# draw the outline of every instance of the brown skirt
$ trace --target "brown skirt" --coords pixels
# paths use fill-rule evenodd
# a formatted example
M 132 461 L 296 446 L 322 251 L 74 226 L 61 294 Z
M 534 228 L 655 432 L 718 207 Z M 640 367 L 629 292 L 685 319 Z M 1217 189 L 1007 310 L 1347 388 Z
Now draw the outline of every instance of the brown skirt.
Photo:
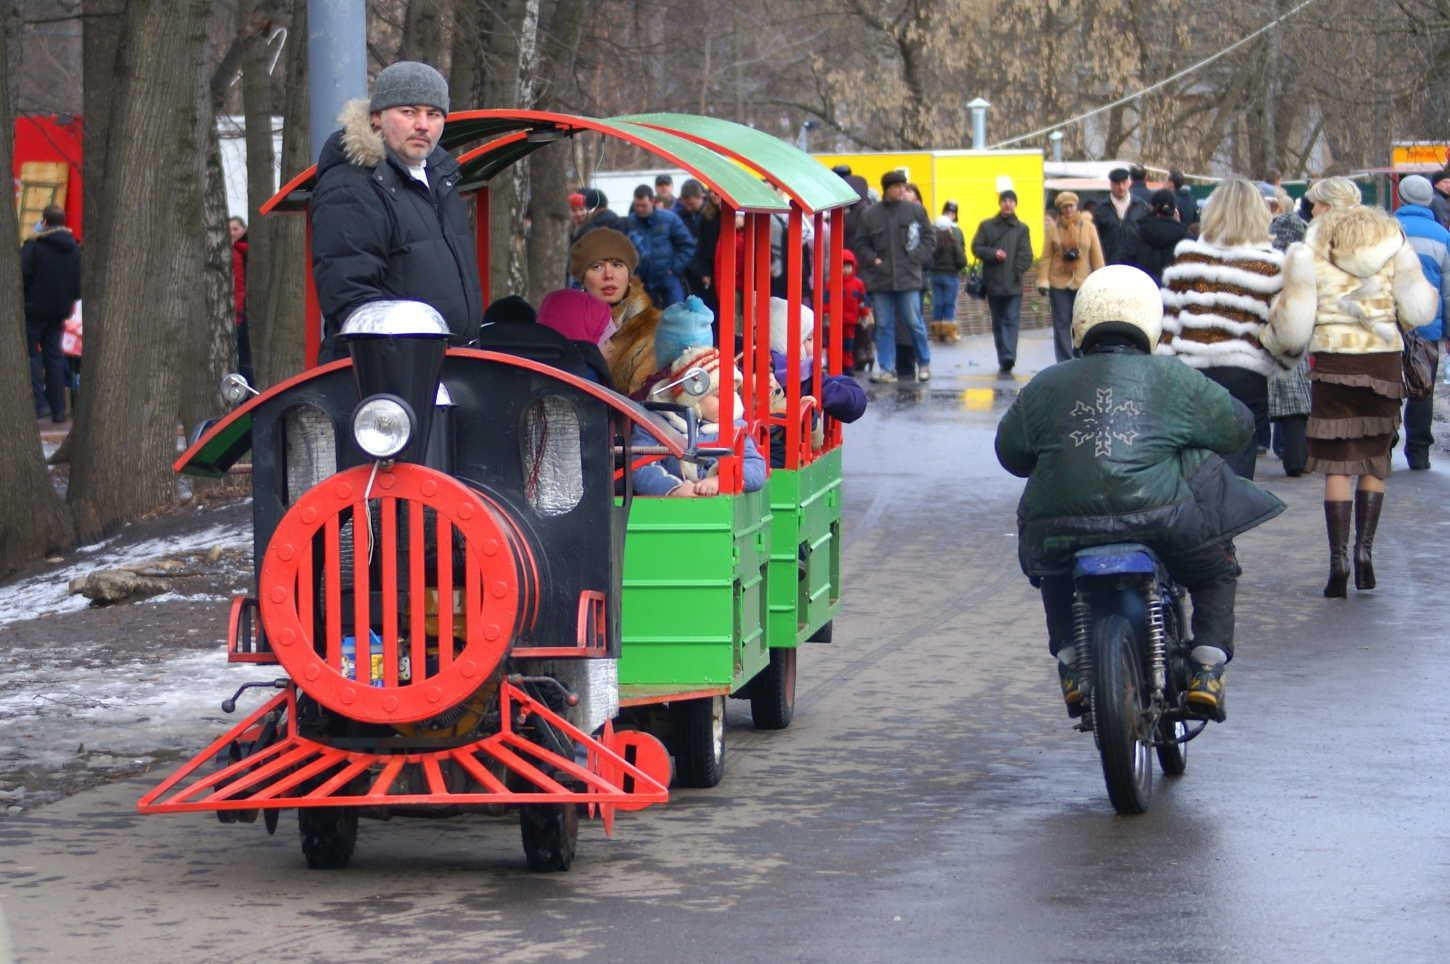
M 1370 475 L 1383 480 L 1390 474 L 1391 444 L 1399 423 L 1404 395 L 1401 352 L 1381 352 L 1364 354 L 1314 353 L 1311 374 L 1311 409 L 1308 427 L 1308 470 L 1332 475 Z

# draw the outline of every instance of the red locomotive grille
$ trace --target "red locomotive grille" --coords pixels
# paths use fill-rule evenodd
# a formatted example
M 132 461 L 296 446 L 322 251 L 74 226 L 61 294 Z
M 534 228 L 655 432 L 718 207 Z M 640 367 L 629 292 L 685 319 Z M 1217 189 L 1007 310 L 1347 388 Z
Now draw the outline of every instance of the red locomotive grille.
M 400 463 L 389 467 L 359 466 L 332 476 L 297 499 L 278 524 L 264 556 L 259 582 L 261 621 L 278 660 L 302 689 L 327 708 L 358 721 L 393 724 L 425 720 L 462 703 L 488 679 L 522 626 L 531 621 L 538 605 L 537 568 L 519 529 L 500 507 L 451 477 L 424 466 Z

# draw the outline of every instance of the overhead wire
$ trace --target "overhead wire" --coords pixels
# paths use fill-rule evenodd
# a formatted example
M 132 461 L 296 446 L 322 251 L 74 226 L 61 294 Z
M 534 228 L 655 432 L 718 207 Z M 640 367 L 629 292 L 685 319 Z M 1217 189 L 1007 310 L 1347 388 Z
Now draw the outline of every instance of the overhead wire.
M 1206 58 L 1138 91 L 1070 118 L 1022 135 L 994 143 L 989 149 L 998 149 L 1066 127 L 1145 96 L 1214 62 L 1277 26 L 1319 0 L 1302 0 L 1294 8 Z

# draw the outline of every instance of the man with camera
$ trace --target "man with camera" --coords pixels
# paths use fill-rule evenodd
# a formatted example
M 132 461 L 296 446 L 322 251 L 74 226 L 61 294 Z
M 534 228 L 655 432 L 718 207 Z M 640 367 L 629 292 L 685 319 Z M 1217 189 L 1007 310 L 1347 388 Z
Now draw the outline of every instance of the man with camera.
M 1015 361 L 1018 337 L 1023 280 L 1032 263 L 1030 229 L 1016 216 L 1017 196 L 1012 189 L 999 192 L 999 213 L 981 222 L 972 242 L 973 256 L 983 263 L 983 275 L 999 367 L 998 377 L 1010 377 Z
M 1063 191 L 1056 196 L 1057 222 L 1049 227 L 1045 241 L 1043 269 L 1039 273 L 1038 291 L 1049 295 L 1054 327 L 1054 345 L 1056 360 L 1060 362 L 1072 357 L 1071 321 L 1077 290 L 1090 274 L 1105 264 L 1102 248 L 1092 218 L 1078 211 L 1078 196 L 1072 191 Z

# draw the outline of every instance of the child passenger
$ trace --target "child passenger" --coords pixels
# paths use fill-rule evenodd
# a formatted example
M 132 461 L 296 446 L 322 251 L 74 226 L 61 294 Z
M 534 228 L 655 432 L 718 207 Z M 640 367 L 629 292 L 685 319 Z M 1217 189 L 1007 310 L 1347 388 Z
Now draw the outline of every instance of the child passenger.
M 1236 452 L 1253 434 L 1252 415 L 1220 386 L 1173 357 L 1150 354 L 1161 333 L 1162 301 L 1159 288 L 1147 274 L 1131 266 L 1111 265 L 1091 273 L 1076 292 L 1070 336 L 1080 355 L 1043 370 L 1023 389 L 997 428 L 996 449 L 999 461 L 1011 474 L 1028 478 L 1018 510 L 1021 567 L 1041 591 L 1047 618 L 1050 651 L 1057 659 L 1063 697 L 1072 716 L 1082 715 L 1084 680 L 1077 679 L 1071 617 L 1073 559 L 1075 550 L 1116 541 L 1148 544 L 1192 597 L 1192 674 L 1186 700 L 1199 715 L 1220 721 L 1226 717 L 1222 673 L 1234 650 L 1234 604 L 1239 567 L 1231 538 L 1278 515 L 1285 508 L 1278 499 L 1234 474 L 1222 457 Z
M 671 367 L 671 382 L 693 368 L 699 368 L 710 376 L 710 384 L 703 395 L 690 395 L 681 384 L 662 391 L 656 388 L 656 398 L 695 409 L 698 422 L 698 442 L 702 447 L 718 442 L 720 409 L 720 355 L 714 347 L 687 348 Z M 706 457 L 692 463 L 668 456 L 635 469 L 633 475 L 634 490 L 640 495 L 685 497 L 718 495 L 720 490 L 718 460 Z M 764 487 L 766 471 L 765 461 L 751 439 L 746 435 L 742 465 L 743 491 L 754 492 Z M 635 427 L 632 442 L 639 447 L 658 444 L 643 428 Z M 661 412 L 662 416 L 683 435 L 687 424 L 682 417 L 672 412 Z M 746 422 L 738 415 L 744 410 L 738 393 L 734 398 L 735 427 L 743 431 Z M 740 382 L 739 372 L 732 369 L 734 387 L 738 389 Z

